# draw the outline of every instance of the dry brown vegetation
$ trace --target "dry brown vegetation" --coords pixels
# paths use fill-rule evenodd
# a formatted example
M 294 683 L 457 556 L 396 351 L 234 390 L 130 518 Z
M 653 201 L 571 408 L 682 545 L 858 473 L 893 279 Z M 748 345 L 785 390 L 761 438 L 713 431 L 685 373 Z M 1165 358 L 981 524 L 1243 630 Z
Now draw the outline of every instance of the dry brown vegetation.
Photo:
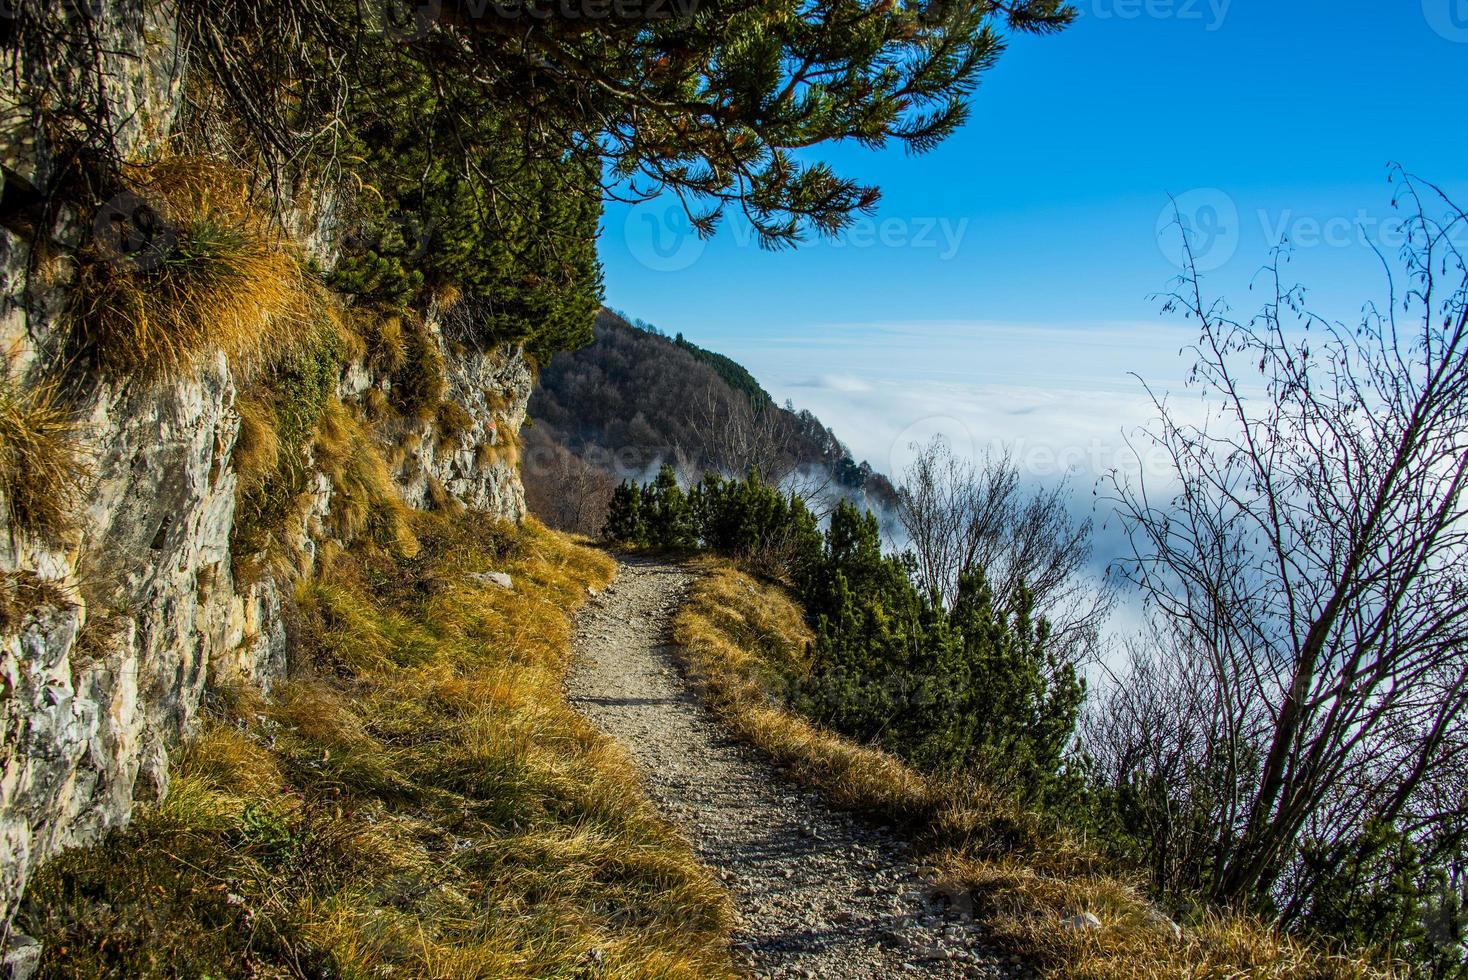
M 928 861 L 947 890 L 988 925 L 990 939 L 1030 959 L 1049 976 L 1102 979 L 1191 977 L 1360 978 L 1392 976 L 1390 969 L 1302 946 L 1249 917 L 1204 915 L 1185 923 L 1181 940 L 1175 938 L 1133 879 L 1037 814 L 1025 812 L 977 785 L 926 778 L 889 754 L 825 731 L 785 708 L 778 695 L 784 683 L 807 674 L 810 634 L 801 609 L 778 585 L 760 581 L 726 563 L 708 559 L 703 577 L 674 624 L 682 659 L 716 711 L 736 733 L 776 759 L 837 805 L 875 812 L 907 828 L 923 842 Z M 1100 929 L 1073 930 L 1062 927 L 1063 920 L 1088 911 L 1103 923 Z
M 271 408 L 256 398 L 245 397 L 238 401 L 236 407 L 240 420 L 239 429 L 231 459 L 240 490 L 247 491 L 258 486 L 278 469 L 280 458 L 280 443 Z
M 102 215 L 115 230 L 98 236 L 81 253 L 75 304 L 71 312 L 74 340 L 80 354 L 104 372 L 121 377 L 163 378 L 187 375 L 207 359 L 223 353 L 241 378 L 302 345 L 330 312 L 330 298 L 306 271 L 300 252 L 277 231 L 251 197 L 245 176 L 232 168 L 196 158 L 176 158 L 127 169 L 126 176 L 134 190 Z
M 55 542 L 73 525 L 87 471 L 86 461 L 76 439 L 76 425 L 67 409 L 57 401 L 55 386 L 46 385 L 21 391 L 6 378 L 0 376 L 0 493 L 3 497 L 8 527 Z
M 46 943 L 50 976 L 170 975 L 689 978 L 728 978 L 728 908 L 720 890 L 642 796 L 636 772 L 624 754 L 570 710 L 561 697 L 574 608 L 614 573 L 608 558 L 532 524 L 518 530 L 466 514 L 414 516 L 421 551 L 412 559 L 325 549 L 318 576 L 301 584 L 296 673 L 265 703 L 242 691 L 220 693 L 203 733 L 174 759 L 172 793 L 102 845 L 66 854 L 41 871 L 30 888 L 21 925 Z M 479 583 L 473 574 L 494 569 L 513 575 L 514 591 Z
M 333 489 L 328 524 L 336 539 L 347 542 L 365 539 L 404 557 L 416 553 L 417 544 L 409 524 L 410 510 L 405 503 L 388 467 L 366 427 L 334 397 L 325 404 L 317 426 L 314 447 L 315 462 L 330 479 Z

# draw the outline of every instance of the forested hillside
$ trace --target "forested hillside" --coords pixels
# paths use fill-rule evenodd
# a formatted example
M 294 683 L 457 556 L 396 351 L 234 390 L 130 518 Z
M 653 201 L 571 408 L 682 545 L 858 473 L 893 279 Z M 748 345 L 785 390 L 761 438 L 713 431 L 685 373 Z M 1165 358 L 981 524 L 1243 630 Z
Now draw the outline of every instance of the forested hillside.
M 834 433 L 810 412 L 778 406 L 747 370 L 731 359 L 606 309 L 597 316 L 593 344 L 556 357 L 542 372 L 529 409 L 533 424 L 525 432 L 524 478 L 530 506 L 540 517 L 563 529 L 596 533 L 612 489 L 623 480 L 644 478 L 665 462 L 694 481 L 709 471 L 742 476 L 756 470 L 768 482 L 796 485 L 813 498 L 853 497 L 885 513 L 897 500 L 891 482 L 865 462 L 856 462 Z

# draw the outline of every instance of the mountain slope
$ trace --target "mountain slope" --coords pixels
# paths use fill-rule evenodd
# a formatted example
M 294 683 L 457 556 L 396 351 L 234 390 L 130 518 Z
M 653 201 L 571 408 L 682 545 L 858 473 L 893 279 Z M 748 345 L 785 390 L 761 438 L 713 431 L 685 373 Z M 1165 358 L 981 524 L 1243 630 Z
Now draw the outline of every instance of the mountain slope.
M 808 494 L 855 496 L 876 509 L 888 509 L 895 501 L 895 492 L 885 477 L 853 459 L 838 437 L 811 413 L 778 406 L 755 378 L 734 360 L 605 309 L 598 316 L 592 345 L 558 357 L 542 371 L 528 411 L 533 423 L 525 432 L 524 478 L 530 508 L 553 526 L 589 534 L 598 530 L 606 496 L 623 479 L 647 479 L 662 463 L 673 465 L 686 479 L 696 479 L 707 471 L 743 475 L 754 469 L 768 480 L 797 485 Z

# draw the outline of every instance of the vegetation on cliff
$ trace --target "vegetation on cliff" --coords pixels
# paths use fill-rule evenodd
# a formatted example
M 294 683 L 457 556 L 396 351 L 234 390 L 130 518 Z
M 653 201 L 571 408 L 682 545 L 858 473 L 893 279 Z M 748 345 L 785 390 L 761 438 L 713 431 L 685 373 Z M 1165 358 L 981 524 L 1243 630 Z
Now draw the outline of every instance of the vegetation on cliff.
M 45 976 L 432 976 L 522 978 L 582 975 L 703 979 L 731 974 L 724 943 L 728 909 L 716 884 L 642 797 L 628 759 L 566 706 L 560 687 L 569 656 L 570 614 L 613 574 L 610 559 L 531 524 L 516 528 L 468 512 L 457 516 L 417 515 L 411 520 L 422 550 L 412 559 L 333 549 L 297 590 L 300 614 L 291 675 L 266 701 L 248 687 L 216 688 L 201 734 L 173 759 L 171 793 L 101 845 L 71 852 L 48 865 L 32 883 L 16 924 L 46 943 Z M 514 588 L 505 589 L 482 576 L 489 571 L 510 573 Z

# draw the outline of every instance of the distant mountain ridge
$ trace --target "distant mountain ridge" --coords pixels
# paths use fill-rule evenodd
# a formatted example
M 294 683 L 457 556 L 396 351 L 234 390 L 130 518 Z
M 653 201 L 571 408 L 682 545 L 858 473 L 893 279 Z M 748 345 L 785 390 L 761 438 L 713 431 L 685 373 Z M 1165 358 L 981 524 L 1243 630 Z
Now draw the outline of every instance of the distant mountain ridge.
M 532 423 L 525 431 L 525 484 L 531 508 L 552 525 L 584 533 L 594 533 L 610 489 L 625 479 L 647 479 L 662 463 L 673 465 L 685 479 L 697 479 L 706 471 L 742 476 L 755 469 L 767 480 L 797 487 L 811 496 L 853 496 L 877 510 L 889 510 L 897 498 L 889 479 L 853 458 L 837 436 L 810 412 L 779 405 L 748 370 L 729 357 L 690 342 L 680 334 L 670 338 L 652 325 L 604 308 L 596 318 L 594 343 L 575 352 L 559 354 L 541 373 L 528 410 Z

